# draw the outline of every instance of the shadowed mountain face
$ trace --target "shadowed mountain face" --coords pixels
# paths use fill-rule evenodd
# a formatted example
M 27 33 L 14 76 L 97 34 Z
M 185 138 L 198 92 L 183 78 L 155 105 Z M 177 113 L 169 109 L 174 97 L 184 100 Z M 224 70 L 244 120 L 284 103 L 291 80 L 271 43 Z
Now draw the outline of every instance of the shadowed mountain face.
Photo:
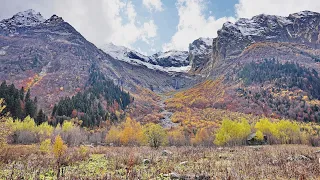
M 139 64 L 134 65 L 129 63 L 117 60 L 100 50 L 96 46 L 89 42 L 69 24 L 60 17 L 54 15 L 45 21 L 40 14 L 31 10 L 15 14 L 12 18 L 0 21 L 0 81 L 5 80 L 13 83 L 18 87 L 25 87 L 25 89 L 31 89 L 32 96 L 38 96 L 38 105 L 48 111 L 60 98 L 73 95 L 84 89 L 89 76 L 89 69 L 93 63 L 97 63 L 104 75 L 108 78 L 114 80 L 115 83 L 123 86 L 126 90 L 134 92 L 137 86 L 148 88 L 152 88 L 152 90 L 161 92 L 186 87 L 191 85 L 193 80 L 184 73 L 167 72 L 150 69 L 143 65 Z

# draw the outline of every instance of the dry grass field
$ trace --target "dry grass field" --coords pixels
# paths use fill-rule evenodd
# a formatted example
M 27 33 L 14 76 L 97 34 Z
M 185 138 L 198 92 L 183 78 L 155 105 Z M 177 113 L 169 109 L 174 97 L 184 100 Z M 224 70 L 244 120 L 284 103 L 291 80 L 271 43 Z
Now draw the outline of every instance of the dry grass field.
M 60 168 L 61 176 L 59 179 L 320 179 L 319 148 L 300 145 L 276 145 L 272 146 L 252 146 L 211 148 L 199 147 L 163 147 L 158 149 L 154 149 L 147 147 L 102 147 L 68 148 L 68 154 L 65 159 Z M 57 179 L 57 169 L 54 157 L 51 153 L 40 152 L 38 145 L 27 146 L 21 145 L 9 145 L 1 154 L 0 179 Z

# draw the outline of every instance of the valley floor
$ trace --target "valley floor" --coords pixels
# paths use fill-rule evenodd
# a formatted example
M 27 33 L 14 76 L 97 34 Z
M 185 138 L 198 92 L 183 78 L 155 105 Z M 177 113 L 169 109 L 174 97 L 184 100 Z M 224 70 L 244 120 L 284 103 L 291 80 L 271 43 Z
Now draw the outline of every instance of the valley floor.
M 88 151 L 84 151 L 79 148 L 68 148 L 71 152 L 76 153 L 83 152 L 82 156 L 70 156 L 69 162 L 62 165 L 61 171 L 62 179 L 320 179 L 319 148 L 299 145 L 275 145 L 273 146 L 253 146 L 214 148 L 192 147 L 163 147 L 159 149 L 152 149 L 148 147 L 87 147 Z M 41 153 L 36 145 L 28 146 L 20 145 L 8 146 L 7 152 L 1 152 L 0 179 L 56 179 L 56 174 L 57 170 L 54 157 L 49 153 Z

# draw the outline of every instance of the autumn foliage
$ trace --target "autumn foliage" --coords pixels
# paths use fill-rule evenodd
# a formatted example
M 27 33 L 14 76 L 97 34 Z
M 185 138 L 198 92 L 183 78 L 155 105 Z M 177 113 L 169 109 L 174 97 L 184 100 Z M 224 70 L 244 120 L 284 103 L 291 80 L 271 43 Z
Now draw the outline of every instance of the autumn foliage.
M 144 144 L 145 140 L 144 134 L 143 133 L 143 129 L 142 125 L 129 117 L 127 117 L 125 121 L 126 122 L 121 123 L 118 127 L 115 126 L 111 127 L 111 128 L 106 137 L 106 142 L 127 145 L 140 145 Z
M 7 119 L 7 117 L 2 117 L 0 116 L 0 148 L 3 148 L 6 144 L 7 146 L 7 138 L 10 133 L 11 133 L 11 129 L 9 125 L 6 123 Z M 4 100 L 2 99 L 0 99 L 0 113 L 1 115 L 1 112 L 7 107 L 4 104 Z
M 159 124 L 149 123 L 150 124 L 146 124 L 144 128 L 144 135 L 146 136 L 148 143 L 151 147 L 157 148 L 162 145 L 165 145 L 167 142 L 167 136 L 166 132 Z
M 53 147 L 53 153 L 55 157 L 58 160 L 56 161 L 60 161 L 60 160 L 65 153 L 66 153 L 67 147 L 64 143 L 60 135 L 58 135 L 57 137 L 56 135 L 55 141 Z

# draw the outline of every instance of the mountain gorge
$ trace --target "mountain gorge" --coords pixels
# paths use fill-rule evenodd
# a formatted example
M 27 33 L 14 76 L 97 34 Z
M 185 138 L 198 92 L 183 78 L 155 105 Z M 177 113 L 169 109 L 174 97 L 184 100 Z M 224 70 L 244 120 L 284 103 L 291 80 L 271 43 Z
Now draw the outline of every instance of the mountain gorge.
M 320 13 L 305 11 L 292 14 L 287 17 L 283 17 L 263 14 L 255 16 L 251 19 L 239 19 L 236 23 L 226 22 L 219 31 L 217 38 L 200 38 L 189 44 L 189 51 L 175 51 L 159 52 L 151 56 L 147 56 L 125 47 L 107 44 L 99 48 L 89 42 L 67 22 L 55 15 L 45 21 L 41 14 L 31 10 L 16 14 L 11 18 L 0 21 L 0 81 L 6 80 L 7 84 L 12 83 L 18 88 L 24 87 L 25 91 L 31 89 L 31 96 L 37 97 L 38 104 L 49 116 L 57 103 L 64 98 L 70 98 L 80 93 L 87 92 L 91 87 L 92 66 L 98 67 L 99 78 L 110 80 L 117 87 L 120 94 L 124 91 L 130 93 L 131 101 L 123 107 L 122 100 L 116 94 L 115 99 L 102 98 L 95 96 L 101 107 L 111 113 L 130 114 L 138 120 L 158 122 L 164 119 L 182 123 L 188 118 L 192 121 L 201 121 L 217 110 L 227 111 L 231 113 L 240 113 L 293 119 L 301 121 L 320 121 L 318 110 L 320 94 L 317 87 L 320 56 L 320 33 L 319 29 L 320 19 Z M 73 108 L 78 109 L 81 113 L 85 110 L 71 106 L 67 113 L 59 113 L 59 116 L 70 115 Z M 96 108 L 98 104 L 93 103 L 89 107 Z

